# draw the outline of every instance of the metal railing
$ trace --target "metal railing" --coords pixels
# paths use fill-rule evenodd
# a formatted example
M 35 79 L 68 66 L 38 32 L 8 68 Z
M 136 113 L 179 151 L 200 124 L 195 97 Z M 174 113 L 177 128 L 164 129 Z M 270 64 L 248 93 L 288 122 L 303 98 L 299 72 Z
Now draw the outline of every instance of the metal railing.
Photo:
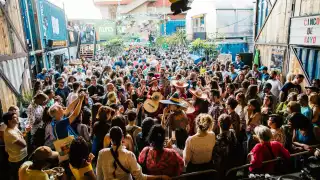
M 230 173 L 230 172 L 241 169 L 250 167 L 253 164 L 246 164 L 244 165 L 232 168 L 226 172 L 226 178 Z M 307 151 L 302 151 L 304 152 L 294 153 L 296 154 L 291 154 L 290 157 L 294 157 L 302 155 L 308 154 L 311 152 Z M 269 161 L 263 161 L 262 164 L 266 164 L 271 162 L 275 162 L 283 159 L 279 157 L 275 158 L 277 159 L 267 160 Z M 312 145 L 314 146 L 309 146 L 313 148 L 320 146 L 318 145 Z
M 183 174 L 179 176 L 174 177 L 171 179 L 175 180 L 182 179 L 187 177 L 201 175 L 211 173 L 218 173 L 218 171 L 211 169 L 212 170 L 208 170 L 195 172 Z M 229 177 L 227 176 L 233 171 L 242 169 L 250 167 L 253 164 L 246 164 L 244 165 L 232 168 L 226 172 L 225 177 Z M 294 157 L 303 155 L 311 153 L 308 151 L 302 151 L 304 152 L 294 153 L 296 154 L 291 154 L 290 157 Z M 264 161 L 263 160 L 262 164 L 265 164 L 282 160 L 282 158 L 278 157 L 278 158 L 270 160 Z M 319 145 L 314 145 L 309 147 L 315 148 L 320 146 L 320 143 Z
M 173 177 L 172 180 L 175 180 L 184 178 L 192 176 L 201 175 L 211 173 L 217 173 L 219 172 L 213 169 L 212 170 L 208 170 L 195 172 L 183 174 L 179 176 Z

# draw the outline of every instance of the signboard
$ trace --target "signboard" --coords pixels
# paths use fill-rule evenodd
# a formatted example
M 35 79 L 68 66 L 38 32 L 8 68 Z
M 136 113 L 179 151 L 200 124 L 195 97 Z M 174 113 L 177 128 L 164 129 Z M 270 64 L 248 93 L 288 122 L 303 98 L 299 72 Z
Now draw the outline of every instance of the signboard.
M 44 39 L 48 40 L 50 39 L 54 41 L 66 41 L 67 39 L 67 35 L 66 22 L 64 10 L 46 0 L 38 0 L 37 3 L 38 15 L 40 30 L 40 34 L 43 46 L 45 46 L 46 42 L 45 43 Z
M 99 20 L 94 23 L 94 25 L 97 35 L 97 37 L 99 41 L 103 40 L 107 40 L 115 36 L 116 34 L 116 23 L 112 21 L 103 20 Z
M 53 42 L 52 46 L 55 47 L 66 47 L 67 45 L 67 41 L 60 40 L 62 41 L 53 41 Z
M 290 36 L 290 44 L 302 45 L 315 46 L 320 46 L 320 15 L 316 16 L 311 16 L 305 17 L 293 18 L 291 19 Z

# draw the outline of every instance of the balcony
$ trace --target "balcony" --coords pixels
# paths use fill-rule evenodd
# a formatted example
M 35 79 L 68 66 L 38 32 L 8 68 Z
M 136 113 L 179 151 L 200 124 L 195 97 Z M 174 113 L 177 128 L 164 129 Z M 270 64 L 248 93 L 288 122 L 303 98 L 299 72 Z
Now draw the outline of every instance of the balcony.
M 144 4 L 144 3 L 151 2 L 155 2 L 158 0 L 132 0 L 134 1 L 130 1 L 132 2 L 124 6 L 121 6 L 121 14 L 126 14 L 140 6 Z
M 122 5 L 126 5 L 132 2 L 134 0 L 93 0 L 93 3 L 97 6 L 112 5 L 118 5 L 118 4 Z

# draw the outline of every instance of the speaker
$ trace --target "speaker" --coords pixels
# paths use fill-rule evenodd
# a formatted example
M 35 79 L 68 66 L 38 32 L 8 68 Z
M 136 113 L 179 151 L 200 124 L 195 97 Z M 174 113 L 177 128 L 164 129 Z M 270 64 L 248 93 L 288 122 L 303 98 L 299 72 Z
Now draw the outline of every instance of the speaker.
M 239 53 L 239 54 L 241 58 L 242 62 L 244 62 L 244 64 L 249 66 L 252 67 L 253 61 L 253 53 Z
M 49 39 L 47 43 L 47 46 L 51 48 L 53 45 L 53 40 Z

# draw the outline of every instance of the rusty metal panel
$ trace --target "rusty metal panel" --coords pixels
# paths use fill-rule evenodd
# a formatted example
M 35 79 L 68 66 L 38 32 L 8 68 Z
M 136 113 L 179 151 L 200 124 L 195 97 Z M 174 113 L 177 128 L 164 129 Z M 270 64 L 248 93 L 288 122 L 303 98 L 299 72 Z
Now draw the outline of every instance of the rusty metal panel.
M 12 51 L 11 50 L 10 40 L 8 34 L 8 28 L 6 20 L 4 14 L 3 16 L 1 9 L 0 11 L 0 55 L 11 55 Z
M 6 5 L 8 10 L 8 14 L 21 39 L 25 39 L 22 25 L 23 23 L 21 19 L 21 15 L 20 10 L 19 0 L 9 0 L 11 1 L 7 1 Z M 11 35 L 12 35 L 14 51 L 14 53 L 19 53 L 24 52 L 24 51 L 15 33 L 12 31 Z
M 8 87 L 2 78 L 0 78 L 0 96 L 2 108 L 3 112 L 7 112 L 9 107 L 12 105 L 16 105 L 17 103 L 17 99 L 14 94 Z

